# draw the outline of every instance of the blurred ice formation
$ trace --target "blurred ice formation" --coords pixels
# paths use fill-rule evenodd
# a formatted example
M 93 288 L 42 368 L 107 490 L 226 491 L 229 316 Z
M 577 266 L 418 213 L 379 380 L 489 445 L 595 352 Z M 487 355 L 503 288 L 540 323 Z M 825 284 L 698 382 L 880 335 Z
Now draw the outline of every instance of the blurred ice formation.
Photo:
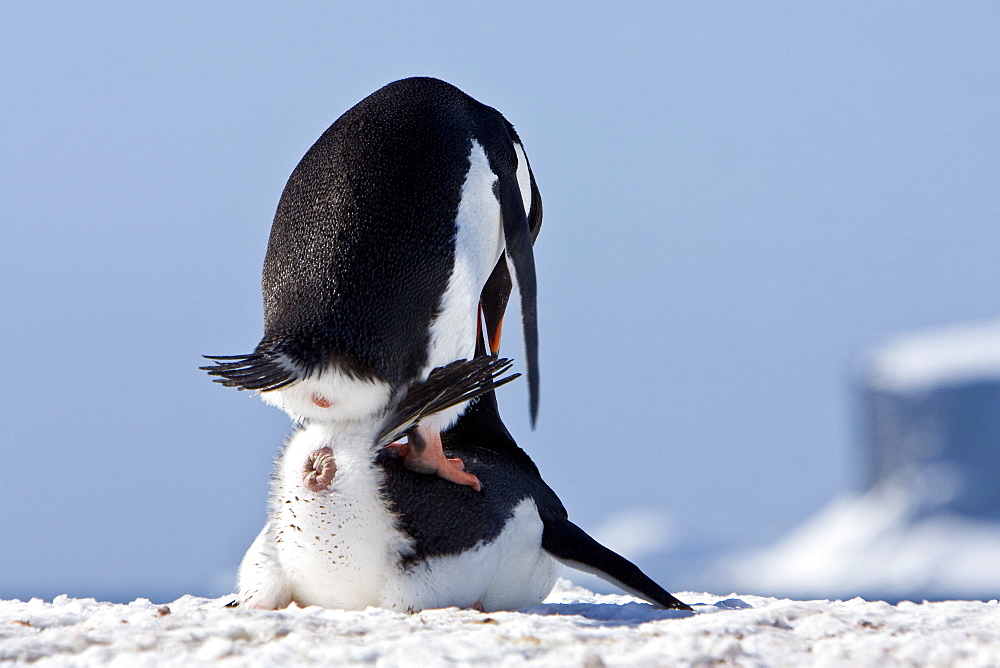
M 990 599 L 1000 597 L 1000 321 L 982 324 L 952 328 L 907 337 L 878 349 L 865 360 L 862 376 L 865 476 L 861 492 L 837 499 L 777 543 L 750 558 L 731 560 L 728 571 L 747 590 L 794 597 L 915 599 L 970 598 Z

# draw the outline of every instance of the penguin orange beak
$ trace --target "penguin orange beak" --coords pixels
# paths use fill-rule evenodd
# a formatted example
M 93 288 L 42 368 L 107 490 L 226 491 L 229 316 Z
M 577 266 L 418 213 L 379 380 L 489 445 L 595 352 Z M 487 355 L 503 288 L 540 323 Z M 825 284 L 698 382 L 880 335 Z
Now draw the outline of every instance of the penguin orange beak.
M 484 314 L 482 302 L 481 301 L 478 308 L 477 325 L 477 341 L 481 343 L 483 339 L 484 322 L 486 322 L 486 336 L 487 342 L 491 355 L 495 357 L 499 354 L 500 345 L 502 334 L 503 317 L 502 316 L 493 323 L 486 321 Z
M 494 331 L 487 332 L 488 336 L 489 346 L 492 356 L 498 356 L 502 332 L 503 319 L 501 318 L 496 324 Z

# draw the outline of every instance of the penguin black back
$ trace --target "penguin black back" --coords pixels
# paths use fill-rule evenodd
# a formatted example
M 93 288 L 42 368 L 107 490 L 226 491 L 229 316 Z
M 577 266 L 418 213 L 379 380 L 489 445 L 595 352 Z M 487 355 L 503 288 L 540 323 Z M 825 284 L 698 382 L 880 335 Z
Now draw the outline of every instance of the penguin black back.
M 339 118 L 307 152 L 288 180 L 275 215 L 263 272 L 265 337 L 258 349 L 283 353 L 309 371 L 335 358 L 345 368 L 362 376 L 373 374 L 394 385 L 417 375 L 426 361 L 429 326 L 440 295 L 444 292 L 454 259 L 455 218 L 460 197 L 459 185 L 465 175 L 471 137 L 455 125 L 471 113 L 460 92 L 447 85 L 407 84 L 402 82 L 378 90 Z M 381 239 L 379 244 L 369 243 L 373 232 Z
M 461 458 L 467 471 L 477 475 L 484 484 L 481 492 L 452 484 L 440 478 L 417 474 L 406 468 L 397 454 L 384 450 L 377 455 L 376 464 L 383 469 L 385 476 L 384 493 L 400 520 L 400 525 L 414 540 L 415 553 L 408 560 L 458 553 L 472 548 L 481 541 L 489 542 L 499 535 L 521 501 L 539 496 L 538 482 L 547 490 L 530 458 L 517 446 L 502 422 L 490 418 L 497 413 L 495 394 L 490 391 L 475 401 L 452 428 L 442 434 L 442 442 L 447 456 Z M 549 490 L 559 508 L 561 504 Z
M 403 560 L 410 563 L 431 557 L 457 554 L 492 541 L 499 536 L 521 502 L 529 497 L 534 502 L 543 525 L 541 548 L 563 563 L 597 575 L 638 596 L 665 608 L 691 610 L 688 606 L 666 591 L 628 560 L 600 544 L 568 519 L 568 513 L 556 494 L 542 479 L 536 465 L 516 443 L 500 419 L 494 392 L 490 391 L 478 398 L 451 429 L 442 434 L 445 453 L 463 459 L 467 469 L 483 481 L 482 493 L 449 483 L 439 478 L 420 475 L 406 469 L 397 454 L 381 451 L 375 460 L 385 475 L 383 493 L 399 520 L 399 527 L 414 539 L 414 553 Z
M 536 287 L 531 244 L 541 222 L 541 200 L 525 159 L 530 210 L 526 212 L 518 181 L 520 140 L 510 123 L 496 110 L 478 102 L 450 84 L 431 78 L 410 78 L 387 85 L 348 110 L 312 146 L 289 177 L 274 218 L 263 273 L 265 335 L 252 355 L 217 357 L 218 365 L 206 368 L 224 384 L 250 390 L 275 390 L 332 364 L 354 378 L 378 378 L 398 388 L 427 370 L 431 325 L 437 316 L 456 261 L 457 218 L 465 181 L 470 172 L 474 141 L 480 145 L 495 179 L 492 189 L 503 219 L 489 225 L 502 226 L 504 244 L 521 296 L 533 421 L 538 408 Z M 478 287 L 491 302 L 483 306 L 489 326 L 498 328 L 511 283 L 503 255 L 494 267 L 487 267 Z M 443 364 L 469 353 L 436 362 Z

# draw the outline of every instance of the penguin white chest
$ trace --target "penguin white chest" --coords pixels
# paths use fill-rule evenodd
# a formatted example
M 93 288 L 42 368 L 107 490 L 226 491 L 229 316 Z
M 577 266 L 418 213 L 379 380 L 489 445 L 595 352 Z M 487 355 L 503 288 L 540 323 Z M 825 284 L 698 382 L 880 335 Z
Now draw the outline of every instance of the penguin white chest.
M 299 604 L 348 609 L 361 609 L 378 603 L 380 593 L 396 571 L 400 555 L 409 552 L 409 540 L 395 527 L 395 520 L 380 495 L 381 473 L 372 463 L 367 440 L 358 441 L 359 447 L 345 447 L 341 442 L 330 448 L 329 429 L 315 423 L 293 436 L 281 457 L 271 501 L 270 533 L 281 577 L 286 584 L 290 598 Z M 250 588 L 241 578 L 241 592 Z
M 500 205 L 494 189 L 498 176 L 491 170 L 487 155 L 481 144 L 473 139 L 469 157 L 470 166 L 461 190 L 461 195 L 456 221 L 454 264 L 446 289 L 441 298 L 437 315 L 431 324 L 428 357 L 424 370 L 424 377 L 433 369 L 459 359 L 470 359 L 474 356 L 480 295 L 505 246 Z M 524 180 L 522 194 L 526 212 L 530 204 L 530 177 L 523 151 L 515 144 L 520 162 L 518 173 L 519 181 Z M 431 417 L 426 424 L 442 430 L 452 423 L 464 409 L 464 404 Z
M 454 606 L 472 607 L 478 604 L 488 611 L 519 608 L 542 601 L 556 581 L 559 564 L 541 548 L 543 525 L 533 499 L 525 498 L 515 508 L 498 535 L 455 554 L 414 559 L 414 541 L 398 528 L 398 519 L 383 496 L 384 472 L 374 464 L 365 438 L 346 443 L 343 438 L 331 438 L 331 425 L 315 423 L 294 434 L 280 457 L 270 499 L 269 521 L 241 563 L 239 586 L 242 605 L 278 609 L 292 603 L 344 609 L 363 609 L 372 605 L 403 611 Z
M 478 303 L 482 289 L 498 260 L 503 249 L 503 233 L 499 203 L 492 189 L 497 177 L 491 170 L 484 148 L 473 139 L 469 158 L 470 166 L 463 185 L 457 214 L 453 269 L 438 307 L 438 315 L 431 324 L 429 354 L 425 372 L 458 359 L 471 358 L 474 352 Z

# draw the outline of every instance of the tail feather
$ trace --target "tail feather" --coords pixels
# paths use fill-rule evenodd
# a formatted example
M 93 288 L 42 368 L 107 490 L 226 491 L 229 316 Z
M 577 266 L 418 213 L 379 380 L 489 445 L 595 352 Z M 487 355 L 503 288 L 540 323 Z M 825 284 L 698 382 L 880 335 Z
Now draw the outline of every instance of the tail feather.
M 379 448 L 394 441 L 424 418 L 461 403 L 475 399 L 517 378 L 521 374 L 514 374 L 501 378 L 499 377 L 511 368 L 512 362 L 507 359 L 488 356 L 456 361 L 432 371 L 427 380 L 411 385 L 400 402 L 386 419 L 385 424 L 375 442 Z
M 215 365 L 199 367 L 210 375 L 219 377 L 214 381 L 228 387 L 235 387 L 241 390 L 262 391 L 276 390 L 286 386 L 297 380 L 297 376 L 292 369 L 281 363 L 279 356 L 273 353 L 262 353 L 256 352 L 247 355 L 225 356 L 203 356 L 207 359 L 214 361 Z

